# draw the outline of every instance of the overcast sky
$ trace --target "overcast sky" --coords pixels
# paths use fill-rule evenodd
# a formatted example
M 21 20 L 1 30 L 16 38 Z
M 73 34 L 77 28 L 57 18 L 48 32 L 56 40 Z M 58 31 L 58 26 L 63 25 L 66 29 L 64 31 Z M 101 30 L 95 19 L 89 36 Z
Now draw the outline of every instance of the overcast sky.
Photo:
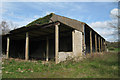
M 117 17 L 116 19 L 114 15 L 118 15 L 118 3 L 116 2 L 3 2 L 1 7 L 0 5 L 0 11 L 2 8 L 2 12 L 0 12 L 1 15 L 2 13 L 2 19 L 8 21 L 12 21 L 13 23 L 18 25 L 18 27 L 21 27 L 36 19 L 37 19 L 51 13 L 51 12 L 59 15 L 74 19 L 87 23 L 89 25 L 101 35 L 108 41 L 115 41 L 117 38 L 117 31 L 114 29 L 110 27 L 109 23 L 113 22 L 116 23 L 117 21 Z

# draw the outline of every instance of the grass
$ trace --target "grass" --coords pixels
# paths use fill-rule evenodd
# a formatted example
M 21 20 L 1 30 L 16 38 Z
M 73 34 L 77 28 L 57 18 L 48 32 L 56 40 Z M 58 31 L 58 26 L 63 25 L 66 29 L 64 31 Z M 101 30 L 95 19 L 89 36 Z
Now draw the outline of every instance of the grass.
M 108 50 L 114 52 L 120 52 L 120 47 L 114 48 L 116 47 L 109 47 Z
M 96 55 L 89 58 L 85 59 L 81 61 L 76 62 L 72 60 L 67 61 L 59 64 L 55 64 L 52 62 L 44 64 L 43 65 L 41 61 L 35 61 L 37 62 L 31 61 L 24 61 L 16 60 L 12 59 L 8 60 L 3 59 L 3 63 L 2 68 L 3 73 L 2 77 L 5 78 L 117 78 L 118 76 L 118 60 L 117 53 L 105 53 L 102 55 Z

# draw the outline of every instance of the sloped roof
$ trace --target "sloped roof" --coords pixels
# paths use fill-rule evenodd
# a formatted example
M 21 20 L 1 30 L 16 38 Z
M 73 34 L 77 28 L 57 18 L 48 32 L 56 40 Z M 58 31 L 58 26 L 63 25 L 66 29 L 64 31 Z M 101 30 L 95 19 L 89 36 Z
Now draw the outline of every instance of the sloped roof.
M 65 17 L 57 15 L 53 13 L 50 14 L 42 18 L 40 18 L 32 22 L 25 26 L 28 27 L 32 25 L 39 24 L 41 25 L 44 24 L 58 21 L 68 26 L 78 30 L 82 32 L 83 32 L 83 26 L 85 23 L 72 19 Z
M 39 25 L 39 29 L 40 28 L 45 25 L 53 24 L 57 22 L 59 22 L 68 26 L 71 28 L 78 30 L 84 33 L 84 27 L 85 25 L 95 32 L 96 33 L 101 37 L 104 39 L 101 35 L 98 34 L 98 33 L 85 23 L 80 21 L 74 20 L 76 19 L 71 19 L 66 17 L 57 15 L 53 13 L 49 13 L 51 14 L 45 16 L 45 17 L 37 19 L 38 20 L 35 20 L 23 27 L 10 31 L 10 33 L 16 32 L 20 31 L 19 32 L 28 30 L 30 27 L 30 29 L 35 28 L 36 25 L 38 27 Z

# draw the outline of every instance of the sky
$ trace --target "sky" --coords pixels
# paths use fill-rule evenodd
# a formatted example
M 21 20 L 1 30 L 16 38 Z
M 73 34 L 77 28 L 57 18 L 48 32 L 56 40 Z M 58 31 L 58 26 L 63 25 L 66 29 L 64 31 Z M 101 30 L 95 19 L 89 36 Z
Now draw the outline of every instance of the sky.
M 75 19 L 79 21 L 84 22 L 86 23 L 96 31 L 103 37 L 108 41 L 110 41 L 112 42 L 117 40 L 118 38 L 117 30 L 111 27 L 110 27 L 109 23 L 115 23 L 115 26 L 118 21 L 118 19 L 116 17 L 117 14 L 119 17 L 118 10 L 118 2 L 2 2 L 2 6 L 0 6 L 0 14 L 2 14 L 2 19 L 0 19 L 0 21 L 5 20 L 9 22 L 13 22 L 14 24 L 18 26 L 18 28 L 26 25 L 32 21 L 39 18 L 51 13 L 54 13 L 58 15 L 64 16 L 70 18 Z

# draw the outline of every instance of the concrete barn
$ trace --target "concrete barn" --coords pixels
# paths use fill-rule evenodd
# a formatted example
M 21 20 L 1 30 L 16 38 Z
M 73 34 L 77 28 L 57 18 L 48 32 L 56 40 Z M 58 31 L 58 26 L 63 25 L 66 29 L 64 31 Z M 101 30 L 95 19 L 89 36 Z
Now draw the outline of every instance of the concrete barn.
M 88 54 L 93 54 L 96 52 L 101 52 L 105 51 L 105 39 L 95 31 L 89 26 L 86 23 L 82 22 L 76 20 L 61 16 L 52 13 L 42 18 L 40 18 L 32 22 L 27 25 L 20 28 L 18 28 L 9 32 L 9 34 L 4 35 L 3 38 L 3 52 L 6 52 L 7 58 L 11 57 L 16 58 L 21 58 L 27 60 L 31 59 L 46 60 L 46 61 L 53 60 L 57 63 L 58 63 L 65 60 L 69 57 L 77 57 Z

